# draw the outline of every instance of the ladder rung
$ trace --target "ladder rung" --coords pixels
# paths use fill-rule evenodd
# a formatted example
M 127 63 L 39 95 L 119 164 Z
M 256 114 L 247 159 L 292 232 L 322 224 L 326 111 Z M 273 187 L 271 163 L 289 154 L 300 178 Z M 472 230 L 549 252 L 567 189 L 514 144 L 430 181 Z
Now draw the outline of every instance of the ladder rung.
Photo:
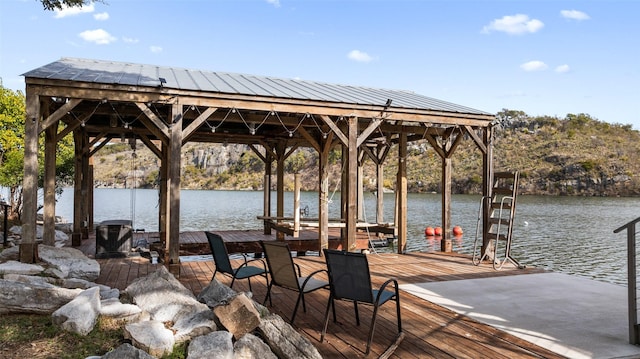
M 492 202 L 491 205 L 491 209 L 500 209 L 501 206 L 503 210 L 507 210 L 511 209 L 511 201 L 507 201 L 509 202 L 503 202 L 502 204 L 499 202 Z
M 511 172 L 495 172 L 494 174 L 494 178 L 515 178 L 515 173 Z
M 507 240 L 507 236 L 502 234 L 498 235 L 494 233 L 487 233 L 487 238 L 490 240 L 495 240 L 497 236 L 498 238 L 498 240 Z
M 512 195 L 513 193 L 513 189 L 508 187 L 497 187 L 493 188 L 493 194 L 496 195 L 496 194 L 503 195 Z
M 497 224 L 499 223 L 503 225 L 507 225 L 512 221 L 508 218 L 504 218 L 492 217 L 490 218 L 489 219 L 489 223 L 493 224 Z

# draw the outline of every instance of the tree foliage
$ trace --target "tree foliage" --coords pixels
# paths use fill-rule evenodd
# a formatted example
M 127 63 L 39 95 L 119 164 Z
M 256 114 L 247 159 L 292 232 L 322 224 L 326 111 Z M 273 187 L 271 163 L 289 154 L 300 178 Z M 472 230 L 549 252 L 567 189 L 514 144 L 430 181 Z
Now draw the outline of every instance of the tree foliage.
M 92 0 L 40 0 L 45 10 L 51 11 L 54 10 L 61 10 L 65 7 L 81 7 L 89 4 L 95 1 Z
M 24 175 L 24 129 L 26 115 L 25 98 L 22 92 L 8 89 L 0 86 L 0 186 L 9 188 L 9 196 L 8 200 L 11 206 L 12 217 L 19 217 L 22 209 L 22 183 Z M 60 184 L 73 178 L 74 168 L 74 152 L 72 134 L 58 142 L 56 152 L 56 183 Z M 43 161 L 39 161 L 39 185 L 42 186 L 43 176 Z M 44 142 L 41 136 L 39 143 L 39 156 L 43 159 L 44 147 Z

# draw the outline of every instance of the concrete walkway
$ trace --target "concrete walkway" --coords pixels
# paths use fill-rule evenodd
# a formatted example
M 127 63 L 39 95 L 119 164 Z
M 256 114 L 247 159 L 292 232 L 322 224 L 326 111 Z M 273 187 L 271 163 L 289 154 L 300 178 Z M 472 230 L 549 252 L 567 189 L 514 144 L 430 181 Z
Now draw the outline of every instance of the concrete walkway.
M 640 347 L 629 344 L 627 308 L 627 291 L 626 287 L 558 273 L 531 274 L 489 278 L 401 285 L 401 289 L 422 298 L 495 327 L 557 353 L 570 358 L 640 358 Z

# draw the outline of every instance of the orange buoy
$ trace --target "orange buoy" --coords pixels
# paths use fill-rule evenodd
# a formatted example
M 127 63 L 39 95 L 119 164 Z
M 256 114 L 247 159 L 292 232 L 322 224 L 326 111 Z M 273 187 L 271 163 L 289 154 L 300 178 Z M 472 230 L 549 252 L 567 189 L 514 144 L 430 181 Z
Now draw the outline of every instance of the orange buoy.
M 452 231 L 455 236 L 459 236 L 463 234 L 463 231 L 461 227 L 459 226 L 454 226 L 452 230 Z
M 442 234 L 442 228 L 440 227 L 435 227 L 434 232 L 435 235 L 437 236 L 441 236 Z
M 425 235 L 428 236 L 434 236 L 434 228 L 429 226 L 425 228 Z

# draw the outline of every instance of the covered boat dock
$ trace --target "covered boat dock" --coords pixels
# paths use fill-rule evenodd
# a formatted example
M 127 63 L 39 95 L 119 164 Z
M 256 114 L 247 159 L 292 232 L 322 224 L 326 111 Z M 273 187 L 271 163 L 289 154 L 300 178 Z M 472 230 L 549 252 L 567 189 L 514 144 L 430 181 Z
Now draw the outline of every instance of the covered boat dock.
M 265 163 L 264 186 L 265 235 L 273 229 L 265 219 L 284 217 L 284 161 L 299 147 L 314 148 L 318 154 L 318 188 L 317 249 L 328 248 L 330 223 L 327 209 L 329 153 L 333 148 L 341 148 L 342 177 L 341 184 L 341 248 L 355 251 L 363 161 L 368 158 L 376 164 L 378 193 L 383 193 L 383 168 L 387 161 L 397 161 L 395 213 L 393 224 L 397 233 L 397 251 L 404 254 L 407 240 L 407 168 L 405 160 L 409 143 L 425 139 L 440 157 L 442 165 L 442 251 L 451 251 L 451 187 L 452 157 L 462 140 L 472 140 L 483 155 L 482 194 L 487 198 L 491 195 L 493 114 L 420 95 L 413 92 L 331 84 L 310 81 L 172 68 L 159 66 L 74 58 L 64 58 L 23 74 L 26 82 L 26 110 L 23 236 L 20 253 L 21 262 L 34 262 L 36 250 L 35 235 L 38 184 L 38 140 L 43 134 L 45 142 L 44 169 L 44 244 L 53 244 L 55 209 L 55 176 L 56 142 L 73 132 L 76 160 L 74 190 L 73 244 L 79 246 L 84 232 L 93 230 L 93 155 L 113 139 L 141 141 L 160 159 L 160 181 L 159 232 L 165 251 L 165 260 L 173 274 L 179 272 L 181 148 L 187 142 L 236 143 L 248 145 Z M 276 178 L 276 213 L 271 213 L 272 176 Z M 377 209 L 377 224 L 384 223 L 381 199 Z M 391 146 L 397 146 L 398 158 L 387 158 Z M 488 213 L 483 213 L 483 224 L 488 222 Z

